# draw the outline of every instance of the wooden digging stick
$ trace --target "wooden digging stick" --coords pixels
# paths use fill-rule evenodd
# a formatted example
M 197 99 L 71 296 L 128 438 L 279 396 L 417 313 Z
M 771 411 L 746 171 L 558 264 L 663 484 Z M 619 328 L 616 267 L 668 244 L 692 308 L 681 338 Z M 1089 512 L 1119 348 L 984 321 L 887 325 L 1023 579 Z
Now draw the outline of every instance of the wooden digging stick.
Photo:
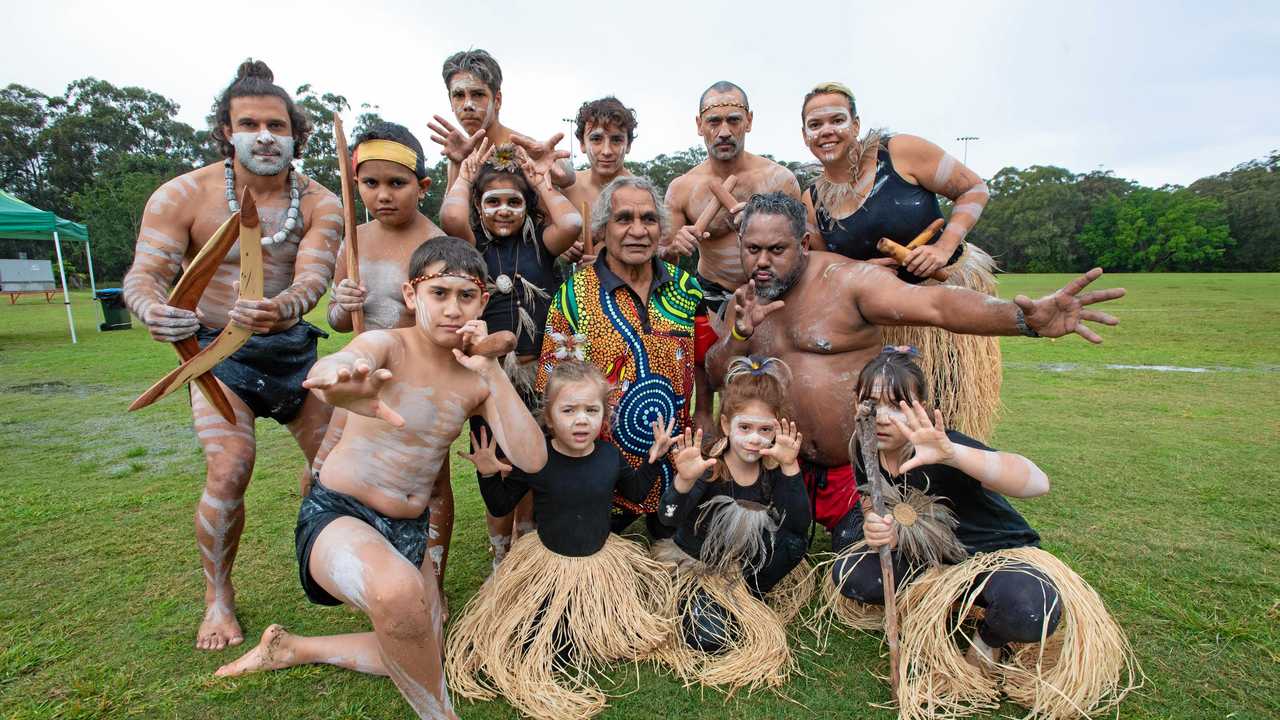
M 590 218 L 590 205 L 584 200 L 581 204 L 582 227 L 580 237 L 583 246 L 582 253 L 583 257 L 594 255 L 594 251 Z
M 905 265 L 907 256 L 910 251 L 905 247 L 887 238 L 883 238 L 878 242 L 877 247 L 880 251 L 889 255 L 895 259 L 901 265 Z M 950 277 L 950 272 L 945 268 L 940 268 L 931 275 L 931 278 L 940 282 L 946 281 Z
M 347 277 L 359 287 L 360 281 L 354 190 L 354 179 L 352 174 L 351 159 L 341 119 L 336 111 L 333 115 L 334 123 L 334 131 L 339 167 L 344 223 L 344 242 Z M 357 336 L 365 330 L 364 310 L 361 308 L 352 312 L 352 328 Z
M 220 265 L 239 237 L 239 212 L 233 214 L 215 232 L 197 253 L 170 294 L 167 302 L 171 306 L 194 311 L 200 298 Z M 232 407 L 212 373 L 204 373 L 196 378 L 196 383 L 207 400 L 229 424 L 236 424 L 235 414 Z M 174 342 L 174 348 L 183 364 L 201 352 L 198 341 L 194 336 Z
M 907 250 L 912 250 L 920 246 L 927 244 L 940 229 L 944 226 L 945 222 L 943 218 L 939 218 L 934 221 L 923 231 L 913 239 L 910 243 L 905 246 Z
M 731 191 L 736 187 L 737 179 L 735 175 L 731 175 L 719 186 L 713 178 L 709 184 L 713 195 L 712 201 L 697 218 L 694 224 L 695 235 L 699 240 L 723 205 L 727 209 L 733 205 L 724 205 L 723 197 L 728 197 L 735 205 L 737 201 L 732 199 Z
M 145 392 L 130 405 L 129 410 L 133 411 L 149 405 L 162 398 L 187 382 L 208 372 L 220 362 L 235 353 L 253 334 L 251 330 L 231 322 L 226 325 L 215 340 L 194 356 L 172 371 Z M 263 270 L 261 244 L 261 226 L 252 192 L 246 187 L 241 203 L 239 238 L 240 256 L 240 298 L 259 300 L 263 298 Z
M 870 491 L 873 511 L 881 517 L 887 516 L 884 497 L 884 479 L 879 470 L 878 444 L 875 427 L 876 406 L 871 400 L 861 402 L 860 410 L 855 422 L 859 448 Z M 890 546 L 884 545 L 878 549 L 884 594 L 885 633 L 889 649 L 891 686 L 894 698 L 898 698 L 900 660 L 899 653 L 898 621 L 896 605 L 894 573 Z

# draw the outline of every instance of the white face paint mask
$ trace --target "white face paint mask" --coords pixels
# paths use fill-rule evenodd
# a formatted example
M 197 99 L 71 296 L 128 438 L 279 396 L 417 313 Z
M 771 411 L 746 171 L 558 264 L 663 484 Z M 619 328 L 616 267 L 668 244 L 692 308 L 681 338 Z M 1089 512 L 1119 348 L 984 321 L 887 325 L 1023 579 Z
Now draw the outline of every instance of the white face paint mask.
M 525 198 L 519 191 L 507 188 L 500 188 L 486 191 L 482 194 L 480 208 L 483 217 L 486 221 L 490 231 L 504 237 L 512 234 L 518 230 L 523 222 L 526 215 Z M 511 221 L 503 225 L 496 225 L 497 220 Z
M 266 176 L 276 175 L 285 170 L 292 158 L 294 151 L 294 137 L 275 135 L 265 130 L 257 133 L 247 132 L 237 132 L 232 134 L 232 143 L 235 148 L 236 157 L 244 168 L 255 175 Z M 264 155 L 254 153 L 269 153 Z
M 828 149 L 817 148 L 816 150 L 832 160 L 839 152 L 838 144 L 845 139 L 852 126 L 852 120 L 847 110 L 840 108 L 820 108 L 812 111 L 804 116 L 804 134 L 807 142 L 811 144 L 816 143 L 820 135 L 828 128 L 835 130 L 837 144 Z
M 777 422 L 775 418 L 763 416 L 745 415 L 736 415 L 731 418 L 729 439 L 730 447 L 739 458 L 746 462 L 757 462 L 761 457 L 759 450 L 773 445 L 777 427 Z M 748 429 L 743 429 L 740 425 L 747 425 Z

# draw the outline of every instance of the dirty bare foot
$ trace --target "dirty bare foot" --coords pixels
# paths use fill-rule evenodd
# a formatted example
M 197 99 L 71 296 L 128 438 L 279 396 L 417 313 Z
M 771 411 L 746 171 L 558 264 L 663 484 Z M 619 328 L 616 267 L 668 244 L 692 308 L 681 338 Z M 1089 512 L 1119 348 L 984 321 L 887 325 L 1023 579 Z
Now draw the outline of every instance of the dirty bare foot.
M 223 665 L 214 674 L 218 677 L 232 677 L 258 671 L 282 669 L 293 665 L 294 653 L 292 647 L 292 637 L 280 624 L 272 624 L 264 631 L 259 644 L 234 662 Z
M 234 603 L 220 600 L 208 602 L 205 614 L 197 633 L 196 648 L 203 650 L 221 650 L 229 646 L 240 645 L 243 641 L 243 633 L 235 616 Z

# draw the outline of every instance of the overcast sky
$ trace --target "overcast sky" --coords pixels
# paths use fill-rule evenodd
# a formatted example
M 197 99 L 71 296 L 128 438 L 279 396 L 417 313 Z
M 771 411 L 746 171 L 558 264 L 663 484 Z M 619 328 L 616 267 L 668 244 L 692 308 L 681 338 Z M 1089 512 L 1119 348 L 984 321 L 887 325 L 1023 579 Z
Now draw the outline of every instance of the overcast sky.
M 961 134 L 981 138 L 969 146 L 968 163 L 986 178 L 1005 166 L 1058 165 L 1079 172 L 1105 168 L 1148 185 L 1184 184 L 1280 148 L 1280 3 L 1076 2 L 795 2 L 791 0 L 553 3 L 452 2 L 200 2 L 5 2 L 10 30 L 0 48 L 1 83 L 17 82 L 56 95 L 73 79 L 89 76 L 157 91 L 181 103 L 180 119 L 197 127 L 241 60 L 249 56 L 266 60 L 287 90 L 305 83 L 377 107 L 384 117 L 411 127 L 434 161 L 439 155 L 424 126 L 434 112 L 448 115 L 449 105 L 439 71 L 443 59 L 458 48 L 485 47 L 503 64 L 504 124 L 541 137 L 563 129 L 582 101 L 613 93 L 638 112 L 639 123 L 634 160 L 699 144 L 694 125 L 698 96 L 713 80 L 730 79 L 747 89 L 755 116 L 746 149 L 792 160 L 813 160 L 799 137 L 802 95 L 817 81 L 838 80 L 854 88 L 863 124 L 921 135 L 962 156 Z

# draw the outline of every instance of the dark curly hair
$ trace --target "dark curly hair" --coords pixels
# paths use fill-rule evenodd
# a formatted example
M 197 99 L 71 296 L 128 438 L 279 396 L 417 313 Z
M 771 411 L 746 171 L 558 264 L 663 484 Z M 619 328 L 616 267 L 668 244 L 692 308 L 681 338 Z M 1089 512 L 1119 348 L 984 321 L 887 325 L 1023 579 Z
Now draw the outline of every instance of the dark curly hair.
M 423 148 L 417 138 L 404 126 L 394 123 L 382 121 L 372 126 L 357 136 L 352 144 L 352 148 L 358 147 L 361 143 L 371 140 L 387 140 L 396 142 L 411 148 L 416 154 L 417 160 L 414 172 L 418 180 L 425 179 L 428 175 L 425 165 Z
M 288 92 L 274 83 L 273 71 L 262 61 L 256 61 L 250 58 L 241 63 L 237 70 L 236 77 L 215 101 L 211 118 L 212 136 L 219 152 L 226 159 L 234 156 L 234 145 L 223 136 L 222 128 L 231 126 L 230 106 L 232 99 L 239 97 L 262 96 L 277 97 L 283 101 L 288 113 L 294 142 L 294 159 L 300 159 L 308 139 L 313 129 L 312 123 L 296 105 Z
M 575 135 L 580 142 L 585 142 L 586 127 L 589 122 L 598 125 L 612 124 L 622 129 L 627 133 L 629 146 L 633 143 L 635 136 L 635 129 L 638 124 L 633 109 L 628 108 L 614 96 L 606 97 L 583 103 L 578 110 L 575 123 Z

